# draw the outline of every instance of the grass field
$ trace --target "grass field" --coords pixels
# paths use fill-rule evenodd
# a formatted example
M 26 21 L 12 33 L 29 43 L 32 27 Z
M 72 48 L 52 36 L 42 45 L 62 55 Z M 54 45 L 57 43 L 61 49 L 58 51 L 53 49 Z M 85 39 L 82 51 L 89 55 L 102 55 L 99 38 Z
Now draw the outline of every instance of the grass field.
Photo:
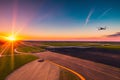
M 37 57 L 29 54 L 24 54 L 22 55 L 15 55 L 14 58 L 14 62 L 13 60 L 14 65 L 12 65 L 11 56 L 8 56 L 0 57 L 0 80 L 5 80 L 6 77 L 12 72 L 18 68 L 29 62 L 33 61 L 33 60 L 37 59 Z M 12 69 L 12 67 L 13 67 L 13 68 Z
M 97 46 L 97 48 L 100 48 L 113 50 L 120 50 L 120 45 L 109 45 L 107 46 Z
M 44 42 L 43 44 L 50 46 L 89 46 L 89 44 L 77 42 Z
M 120 50 L 120 43 L 118 42 L 42 42 L 42 44 L 49 46 L 77 46 L 90 47 L 95 47 L 100 48 L 109 49 Z
M 42 52 L 46 50 L 42 48 L 37 46 L 21 46 L 17 48 L 17 51 L 21 52 L 30 53 Z
M 74 74 L 66 70 L 62 69 L 60 71 L 60 75 L 59 80 L 80 80 L 79 77 L 78 77 Z

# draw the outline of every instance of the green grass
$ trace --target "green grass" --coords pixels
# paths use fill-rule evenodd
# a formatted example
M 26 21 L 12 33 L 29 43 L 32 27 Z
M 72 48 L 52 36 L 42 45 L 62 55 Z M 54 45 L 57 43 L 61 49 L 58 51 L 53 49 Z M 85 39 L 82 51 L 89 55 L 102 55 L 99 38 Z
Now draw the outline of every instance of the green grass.
M 29 46 L 21 46 L 17 48 L 17 51 L 28 53 L 31 53 L 42 52 L 46 50 L 38 46 L 33 46 L 35 47 Z
M 94 47 L 107 49 L 120 50 L 120 43 L 115 43 L 105 42 L 107 43 L 103 42 L 45 42 L 42 44 L 49 46 L 79 46 L 90 47 Z
M 60 75 L 59 80 L 80 80 L 80 78 L 74 74 L 64 69 L 61 69 L 60 71 Z
M 88 46 L 92 44 L 93 46 L 93 44 L 96 45 L 98 43 L 87 43 L 75 42 L 44 42 L 43 44 L 50 46 Z
M 120 50 L 120 46 L 118 45 L 111 45 L 107 46 L 97 46 L 97 48 L 100 48 L 113 50 Z
M 0 80 L 5 80 L 6 77 L 12 72 L 25 64 L 34 60 L 38 58 L 37 57 L 29 54 L 24 54 L 22 55 L 15 55 L 14 58 L 14 62 L 13 60 L 14 65 L 12 65 L 12 61 L 10 56 L 0 57 Z

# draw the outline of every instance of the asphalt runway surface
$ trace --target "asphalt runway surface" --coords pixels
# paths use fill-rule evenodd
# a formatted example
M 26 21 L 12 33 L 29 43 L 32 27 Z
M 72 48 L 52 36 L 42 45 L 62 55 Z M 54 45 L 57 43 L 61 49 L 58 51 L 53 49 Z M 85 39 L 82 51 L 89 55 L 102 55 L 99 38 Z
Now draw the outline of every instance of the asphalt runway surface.
M 82 76 L 86 78 L 86 80 L 120 80 L 120 69 L 115 67 L 110 66 L 99 63 L 98 63 L 91 61 L 82 59 L 69 56 L 53 52 L 47 51 L 45 52 L 37 53 L 35 54 L 41 58 L 46 59 L 44 60 L 49 60 L 60 65 L 64 66 L 73 70 L 77 72 L 82 75 Z
M 56 65 L 50 63 L 46 61 L 42 62 L 38 62 L 38 60 L 31 62 L 23 66 L 12 73 L 5 79 L 8 80 L 59 80 L 59 75 L 60 71 L 58 66 L 54 66 Z

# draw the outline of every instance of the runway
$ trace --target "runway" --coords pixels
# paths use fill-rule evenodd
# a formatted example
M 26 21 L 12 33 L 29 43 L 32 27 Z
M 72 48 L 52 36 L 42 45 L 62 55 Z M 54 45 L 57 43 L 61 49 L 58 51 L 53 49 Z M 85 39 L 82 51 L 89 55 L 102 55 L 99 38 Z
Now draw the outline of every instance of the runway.
M 55 66 L 55 65 L 50 63 L 46 61 L 42 62 L 38 62 L 37 60 L 32 62 L 31 62 L 23 66 L 9 75 L 6 79 L 7 80 L 59 80 L 59 71 L 60 73 L 59 67 Z
M 86 80 L 120 80 L 120 75 L 119 77 L 120 73 L 120 69 L 118 68 L 117 68 L 110 66 L 98 63 L 97 63 L 90 61 L 78 58 L 73 57 L 60 54 L 48 51 L 44 52 L 38 53 L 36 55 L 40 57 L 41 58 L 45 58 L 43 59 L 49 60 L 56 63 L 71 69 L 77 72 L 82 75 L 82 76 L 86 78 Z

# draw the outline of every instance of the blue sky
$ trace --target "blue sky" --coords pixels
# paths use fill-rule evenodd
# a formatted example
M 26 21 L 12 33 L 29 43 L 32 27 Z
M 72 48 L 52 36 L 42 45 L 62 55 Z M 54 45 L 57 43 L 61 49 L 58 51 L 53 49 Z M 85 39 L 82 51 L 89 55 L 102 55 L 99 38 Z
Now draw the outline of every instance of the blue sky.
M 107 1 L 103 0 L 45 0 L 47 1 L 43 1 L 41 5 L 39 5 L 40 8 L 38 10 L 38 16 L 40 16 L 36 19 L 35 23 L 37 23 L 46 24 L 46 23 L 56 27 L 62 26 L 65 27 L 63 26 L 73 27 L 75 25 L 79 25 L 77 26 L 83 27 L 82 24 L 83 26 L 85 22 L 87 17 L 91 10 L 92 11 L 93 11 L 89 19 L 88 24 L 89 27 L 89 24 L 104 23 L 102 24 L 106 23 L 109 27 L 109 23 L 113 22 L 111 23 L 115 24 L 119 24 L 120 16 L 119 17 L 120 11 L 120 5 L 119 7 L 120 0 L 105 0 Z M 47 17 L 43 18 L 43 20 L 42 21 L 40 17 L 45 16 L 45 15 L 49 15 Z M 39 3 L 39 1 L 35 1 L 38 3 Z M 97 25 L 100 26 L 102 25 Z
M 12 24 L 12 22 L 14 22 L 15 30 L 16 32 L 22 28 L 22 29 L 19 34 L 22 35 L 30 36 L 34 36 L 35 38 L 33 39 L 50 39 L 54 40 L 54 38 L 57 39 L 64 39 L 66 38 L 71 39 L 90 38 L 98 37 L 102 37 L 108 35 L 114 34 L 118 32 L 120 32 L 120 22 L 119 24 L 120 18 L 120 4 L 119 6 L 120 0 L 1 0 L 0 3 L 1 7 L 0 5 L 1 12 L 0 15 L 2 17 L 0 20 L 0 21 L 6 21 L 7 24 L 4 24 L 1 22 L 0 26 L 5 26 L 0 32 L 9 32 L 8 28 L 11 28 Z M 108 29 L 105 31 L 99 31 L 98 33 L 97 28 L 100 26 L 108 26 Z

